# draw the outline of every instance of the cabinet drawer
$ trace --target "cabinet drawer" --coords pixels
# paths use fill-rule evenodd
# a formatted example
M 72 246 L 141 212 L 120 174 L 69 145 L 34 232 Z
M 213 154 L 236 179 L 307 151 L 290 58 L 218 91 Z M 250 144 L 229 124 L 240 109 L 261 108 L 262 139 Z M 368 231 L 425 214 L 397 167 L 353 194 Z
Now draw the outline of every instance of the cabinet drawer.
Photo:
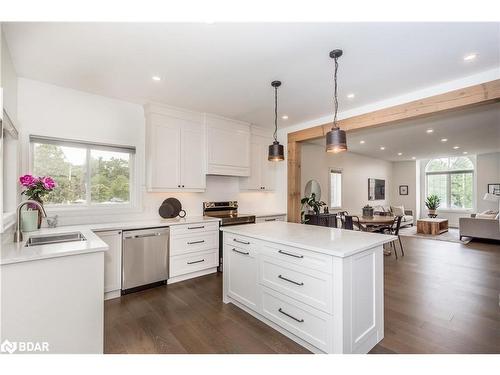
M 170 278 L 198 271 L 209 268 L 218 267 L 218 249 L 211 249 L 213 250 L 201 251 L 197 252 L 183 255 L 174 256 L 170 257 L 170 272 L 169 276 Z
M 277 215 L 279 216 L 258 217 L 256 219 L 256 223 L 267 222 L 281 221 L 285 221 L 286 216 L 282 215 Z
M 332 338 L 332 317 L 325 313 L 287 297 L 263 286 L 262 291 L 262 314 L 267 318 L 285 329 L 318 348 L 324 351 L 328 351 L 331 346 Z
M 267 255 L 271 257 L 303 267 L 305 267 L 330 274 L 332 273 L 332 269 L 333 261 L 331 256 L 289 246 L 270 243 L 266 243 L 262 250 L 263 254 Z
M 170 226 L 170 233 L 171 237 L 179 235 L 192 234 L 200 233 L 210 231 L 219 231 L 219 222 L 217 221 L 215 222 L 194 223 L 190 224 L 174 225 Z
M 171 256 L 190 253 L 198 251 L 213 249 L 218 247 L 218 242 L 219 238 L 218 233 L 219 232 L 212 231 L 208 232 L 189 235 L 183 235 L 173 236 L 170 241 L 170 254 Z
M 332 313 L 332 297 L 333 293 L 332 284 L 332 276 L 315 270 L 310 270 L 267 256 L 262 256 L 260 262 L 260 282 L 261 284 L 311 306 L 322 310 L 328 313 Z
M 258 242 L 254 239 L 243 236 L 237 235 L 230 233 L 225 232 L 224 235 L 224 243 L 227 245 L 232 246 L 236 246 L 242 249 L 251 249 L 256 248 Z

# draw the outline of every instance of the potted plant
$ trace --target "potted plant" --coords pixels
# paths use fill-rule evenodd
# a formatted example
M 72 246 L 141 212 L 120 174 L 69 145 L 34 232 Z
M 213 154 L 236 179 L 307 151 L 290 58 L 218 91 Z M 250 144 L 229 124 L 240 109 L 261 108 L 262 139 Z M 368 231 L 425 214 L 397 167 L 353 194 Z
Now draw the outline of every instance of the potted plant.
M 316 194 L 311 192 L 311 196 L 302 198 L 301 201 L 301 222 L 304 223 L 307 221 L 304 218 L 305 213 L 304 208 L 306 206 L 310 208 L 317 215 L 319 215 L 321 207 L 326 205 L 326 203 L 322 201 L 317 201 L 316 198 Z
M 55 181 L 51 177 L 47 176 L 38 177 L 29 174 L 19 177 L 20 185 L 26 188 L 21 194 L 26 196 L 30 200 L 38 201 L 43 206 L 43 197 L 53 190 L 57 185 Z M 23 226 L 27 227 L 25 231 L 37 229 L 41 228 L 42 216 L 38 208 L 33 205 L 28 205 L 26 217 L 26 220 L 23 220 Z M 28 222 L 35 219 L 36 223 L 32 225 Z M 36 215 L 31 214 L 32 211 L 37 211 Z
M 432 218 L 437 216 L 436 215 L 436 211 L 437 209 L 440 205 L 440 199 L 437 195 L 434 194 L 430 195 L 426 198 L 425 204 L 428 210 L 428 216 Z

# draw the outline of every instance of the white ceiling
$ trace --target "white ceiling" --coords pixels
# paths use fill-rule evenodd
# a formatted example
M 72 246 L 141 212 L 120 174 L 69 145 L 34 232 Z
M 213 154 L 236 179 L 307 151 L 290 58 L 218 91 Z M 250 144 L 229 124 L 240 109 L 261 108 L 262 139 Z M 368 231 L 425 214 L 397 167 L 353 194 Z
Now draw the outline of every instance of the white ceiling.
M 155 101 L 189 109 L 209 112 L 262 125 L 273 124 L 273 90 L 269 83 L 276 79 L 284 81 L 280 91 L 280 115 L 288 114 L 288 122 L 280 120 L 281 126 L 289 125 L 331 114 L 333 64 L 327 53 L 334 48 L 343 48 L 344 56 L 340 59 L 339 90 L 341 111 L 349 109 L 500 66 L 500 23 L 299 23 L 235 24 L 73 23 L 4 23 L 7 40 L 17 72 L 20 76 L 71 88 L 140 103 Z M 477 60 L 465 62 L 462 57 L 472 52 L 479 54 Z M 162 76 L 161 82 L 151 81 L 153 75 Z M 356 93 L 353 100 L 346 99 L 347 93 Z
M 371 157 L 391 161 L 398 161 L 409 160 L 413 157 L 420 159 L 463 155 L 464 151 L 471 155 L 495 152 L 500 152 L 500 104 L 492 104 L 465 110 L 438 115 L 422 119 L 409 121 L 402 123 L 348 133 L 348 151 Z M 310 142 L 319 145 L 325 146 L 325 139 L 321 138 Z M 432 129 L 433 133 L 427 133 L 427 129 Z M 440 142 L 444 138 L 448 138 L 447 142 Z M 460 146 L 457 150 L 453 149 L 454 146 Z M 385 151 L 379 148 L 385 146 Z M 362 145 L 360 141 L 366 141 Z M 399 156 L 399 152 L 404 154 Z

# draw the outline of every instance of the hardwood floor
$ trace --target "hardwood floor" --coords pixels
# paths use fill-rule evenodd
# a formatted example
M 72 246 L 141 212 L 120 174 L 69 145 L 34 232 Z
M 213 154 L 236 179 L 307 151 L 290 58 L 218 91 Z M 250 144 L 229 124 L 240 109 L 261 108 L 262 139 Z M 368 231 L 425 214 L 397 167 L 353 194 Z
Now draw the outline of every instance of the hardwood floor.
M 371 353 L 500 353 L 500 244 L 473 242 L 467 245 L 407 237 L 402 237 L 406 257 L 385 257 L 385 338 L 373 349 Z M 222 280 L 221 273 L 132 294 L 105 302 L 105 353 L 309 353 L 304 348 L 239 309 L 231 304 L 226 305 L 221 302 Z

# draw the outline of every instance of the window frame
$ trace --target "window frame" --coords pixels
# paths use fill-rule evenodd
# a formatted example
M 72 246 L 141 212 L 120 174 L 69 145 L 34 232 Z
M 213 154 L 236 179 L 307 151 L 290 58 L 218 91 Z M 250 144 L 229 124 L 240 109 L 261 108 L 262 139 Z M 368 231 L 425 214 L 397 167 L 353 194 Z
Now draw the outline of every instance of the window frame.
M 139 195 L 140 187 L 137 174 L 138 164 L 137 150 L 135 146 L 118 145 L 106 144 L 97 142 L 60 138 L 32 135 L 28 136 L 29 152 L 28 158 L 29 162 L 29 173 L 33 174 L 34 164 L 34 143 L 41 143 L 46 140 L 50 143 L 65 147 L 79 147 L 86 150 L 86 163 L 85 168 L 86 172 L 85 183 L 85 196 L 86 204 L 76 205 L 60 205 L 47 203 L 43 205 L 49 211 L 66 216 L 76 216 L 84 214 L 107 214 L 133 212 L 140 212 L 140 197 Z M 91 154 L 91 150 L 101 150 L 118 151 L 126 149 L 132 150 L 129 154 L 129 202 L 121 204 L 103 203 L 92 203 L 91 198 L 91 165 L 90 160 Z
M 434 160 L 444 158 L 436 158 L 427 160 L 424 167 L 425 185 L 425 194 L 424 199 L 429 195 L 428 178 L 429 175 L 446 175 L 447 190 L 446 188 L 447 196 L 447 208 L 438 208 L 437 211 L 440 212 L 453 212 L 457 213 L 466 212 L 471 212 L 475 210 L 476 204 L 476 166 L 475 159 L 468 156 L 451 156 L 445 158 L 448 159 L 455 157 L 460 158 L 467 158 L 472 164 L 472 169 L 461 169 L 453 170 L 435 171 L 427 172 L 427 168 L 430 163 Z M 451 208 L 451 176 L 455 174 L 463 174 L 468 172 L 472 177 L 472 208 Z
M 344 184 L 343 175 L 343 169 L 341 168 L 329 167 L 328 170 L 328 205 L 331 210 L 335 210 L 342 209 L 343 197 Z M 331 174 L 334 173 L 339 173 L 341 177 L 340 186 L 341 186 L 340 201 L 340 206 L 333 206 L 332 203 L 332 189 Z

